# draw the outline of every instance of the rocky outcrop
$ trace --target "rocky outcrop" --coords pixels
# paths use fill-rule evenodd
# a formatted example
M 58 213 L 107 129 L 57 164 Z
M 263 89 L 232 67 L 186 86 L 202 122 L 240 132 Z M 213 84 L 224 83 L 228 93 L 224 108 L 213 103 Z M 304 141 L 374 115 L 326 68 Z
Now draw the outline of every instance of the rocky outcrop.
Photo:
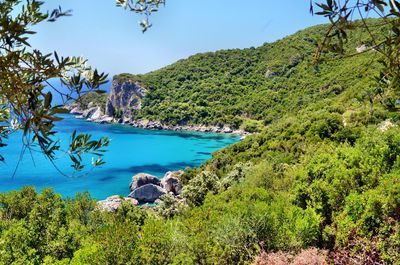
M 268 69 L 265 74 L 265 77 L 269 79 L 275 77 L 279 75 L 279 72 L 273 71 L 269 69 Z
M 384 132 L 390 129 L 391 128 L 397 126 L 390 120 L 385 120 L 385 121 L 379 124 L 378 127 L 381 132 Z
M 73 102 L 73 103 L 65 105 L 64 106 L 65 109 L 69 111 L 69 113 L 76 115 L 82 115 L 82 114 L 84 111 L 77 102 Z
M 89 121 L 103 124 L 106 123 L 110 123 L 114 122 L 114 118 L 105 115 L 101 107 L 96 105 L 92 102 L 91 101 L 88 105 L 88 109 L 84 110 L 82 110 L 78 103 L 74 102 L 74 103 L 67 105 L 63 106 L 70 112 L 68 113 L 74 114 L 76 118 L 85 119 Z
M 369 46 L 365 44 L 363 44 L 357 47 L 356 48 L 357 53 L 361 53 L 367 51 L 369 48 Z
M 132 180 L 130 184 L 130 188 L 131 192 L 128 197 L 133 198 L 137 200 L 141 203 L 154 203 L 167 193 L 177 197 L 181 194 L 183 186 L 182 185 L 180 179 L 184 172 L 182 171 L 171 171 L 167 172 L 161 180 L 155 176 L 145 173 L 140 173 L 132 177 Z
M 86 110 L 85 109 L 81 116 L 84 118 L 89 119 L 96 113 L 101 112 L 101 108 L 99 107 L 92 107 L 90 108 Z
M 178 125 L 166 125 L 159 121 L 155 121 L 143 119 L 135 119 L 135 116 L 141 108 L 141 101 L 145 95 L 146 89 L 139 84 L 128 81 L 123 82 L 113 80 L 112 88 L 108 97 L 104 113 L 104 107 L 96 105 L 95 103 L 89 102 L 86 109 L 82 109 L 77 102 L 64 106 L 72 114 L 76 115 L 77 118 L 87 119 L 89 121 L 99 123 L 121 123 L 133 126 L 133 127 L 151 130 L 191 131 L 198 132 L 222 133 L 240 135 L 247 135 L 248 133 L 242 130 L 235 130 L 227 126 L 219 126 L 197 125 L 186 124 Z
M 139 203 L 136 199 L 128 197 L 124 198 L 116 195 L 114 196 L 109 197 L 105 200 L 99 201 L 97 203 L 97 209 L 98 209 L 102 211 L 112 212 L 116 212 L 122 205 L 123 202 L 126 201 L 130 203 L 135 206 L 137 206 Z
M 94 113 L 91 113 L 93 114 L 89 117 L 88 118 L 89 121 L 95 121 L 101 119 L 104 115 L 104 114 L 100 107 L 97 107 Z
M 161 185 L 167 192 L 171 192 L 175 195 L 180 195 L 182 191 L 182 185 L 180 179 L 184 172 L 182 171 L 175 171 L 173 172 L 167 172 L 161 181 Z
M 149 174 L 144 173 L 140 173 L 132 177 L 132 180 L 130 184 L 130 190 L 133 191 L 145 185 L 150 184 L 160 186 L 160 180 L 156 177 Z
M 162 187 L 152 184 L 147 184 L 145 185 L 140 187 L 131 192 L 128 197 L 138 200 L 141 203 L 152 203 L 167 193 Z
M 183 200 L 180 195 L 182 191 L 183 186 L 180 180 L 184 172 L 182 171 L 171 171 L 166 173 L 161 180 L 152 175 L 144 173 L 140 173 L 132 177 L 132 181 L 130 184 L 131 191 L 128 197 L 114 196 L 108 197 L 107 199 L 97 202 L 97 209 L 102 211 L 115 212 L 121 207 L 124 202 L 128 202 L 135 205 L 150 203 L 159 203 L 163 199 L 162 196 L 168 194 L 178 200 Z
M 304 58 L 304 56 L 300 54 L 296 54 L 291 57 L 289 62 L 288 67 L 290 69 L 297 66 Z
M 229 127 L 210 126 L 202 125 L 166 125 L 161 123 L 157 121 L 141 120 L 136 120 L 127 123 L 136 128 L 141 128 L 151 130 L 159 130 L 182 131 L 188 131 L 201 132 L 222 133 L 240 135 L 247 135 L 251 134 L 242 130 L 234 130 Z
M 114 80 L 112 84 L 112 88 L 108 97 L 106 107 L 105 115 L 119 119 L 124 120 L 124 119 L 133 120 L 134 116 L 137 111 L 141 109 L 141 101 L 144 97 L 146 89 L 138 83 L 126 82 L 121 82 Z
M 114 121 L 115 120 L 111 117 L 105 115 L 101 117 L 100 118 L 95 120 L 91 120 L 91 121 L 102 124 L 109 123 L 113 123 Z

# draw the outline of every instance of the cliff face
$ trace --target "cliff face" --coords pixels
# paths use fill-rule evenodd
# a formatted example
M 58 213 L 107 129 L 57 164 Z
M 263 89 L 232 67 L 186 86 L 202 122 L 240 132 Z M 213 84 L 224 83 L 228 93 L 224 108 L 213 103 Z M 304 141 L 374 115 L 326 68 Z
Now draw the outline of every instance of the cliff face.
M 112 84 L 112 88 L 108 97 L 106 105 L 106 109 L 105 114 L 110 117 L 113 117 L 117 119 L 122 119 L 128 121 L 132 121 L 137 111 L 141 109 L 141 101 L 144 97 L 146 89 L 138 83 L 128 82 L 121 82 L 114 80 Z

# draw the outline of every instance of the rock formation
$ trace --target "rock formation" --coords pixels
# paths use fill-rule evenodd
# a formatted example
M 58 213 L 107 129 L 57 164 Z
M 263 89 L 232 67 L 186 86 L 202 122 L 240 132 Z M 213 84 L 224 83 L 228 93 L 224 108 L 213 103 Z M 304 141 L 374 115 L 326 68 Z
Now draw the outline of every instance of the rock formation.
M 146 89 L 138 83 L 126 82 L 121 82 L 114 80 L 112 84 L 112 88 L 108 97 L 106 107 L 105 115 L 119 119 L 127 119 L 132 120 L 136 112 L 141 109 L 141 101 L 144 97 Z
M 155 185 L 160 186 L 160 180 L 155 176 L 153 176 L 149 174 L 144 173 L 140 173 L 132 177 L 132 180 L 130 184 L 130 190 L 133 191 L 136 189 L 148 184 L 152 184 Z
M 136 206 L 139 204 L 137 200 L 129 197 L 125 198 L 115 195 L 115 196 L 108 197 L 106 200 L 98 201 L 97 203 L 97 207 L 98 209 L 103 211 L 114 212 L 118 210 L 122 205 L 123 202 L 126 201 L 130 202 L 131 204 Z
M 163 195 L 167 193 L 162 187 L 152 184 L 147 184 L 145 185 L 140 187 L 131 192 L 128 197 L 135 199 L 142 203 L 153 203 Z
M 162 177 L 161 184 L 162 186 L 167 192 L 171 192 L 175 195 L 180 195 L 182 191 L 182 185 L 180 181 L 180 177 L 183 175 L 183 171 L 176 171 L 172 172 L 167 172 L 163 178 Z
M 144 173 L 140 173 L 132 177 L 132 180 L 129 187 L 130 187 L 131 192 L 128 197 L 133 198 L 141 203 L 154 203 L 158 200 L 164 195 L 168 193 L 174 196 L 179 197 L 182 191 L 182 185 L 179 178 L 183 175 L 184 171 L 172 171 L 166 173 L 164 177 L 161 180 L 155 176 L 148 174 Z
M 87 119 L 88 121 L 100 123 L 121 123 L 130 125 L 136 128 L 140 128 L 152 130 L 190 131 L 204 132 L 222 133 L 240 135 L 247 135 L 248 133 L 242 130 L 234 130 L 229 127 L 227 127 L 185 124 L 187 125 L 169 125 L 161 123 L 163 122 L 144 119 L 135 119 L 135 116 L 141 108 L 141 102 L 145 95 L 146 89 L 136 82 L 128 81 L 120 81 L 114 80 L 107 101 L 106 106 L 101 106 L 97 105 L 93 102 L 89 102 L 86 109 L 83 109 L 77 101 L 64 107 L 72 114 L 76 115 L 77 118 Z

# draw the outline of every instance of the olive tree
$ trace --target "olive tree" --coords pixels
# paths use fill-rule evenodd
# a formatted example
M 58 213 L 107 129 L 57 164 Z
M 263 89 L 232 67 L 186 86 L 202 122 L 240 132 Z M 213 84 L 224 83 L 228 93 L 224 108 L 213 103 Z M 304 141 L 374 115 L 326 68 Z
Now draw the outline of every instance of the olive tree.
M 117 6 L 123 7 L 124 9 L 137 13 L 144 15 L 145 17 L 140 23 L 143 32 L 145 32 L 153 25 L 149 22 L 149 18 L 151 14 L 158 11 L 158 9 L 161 5 L 165 5 L 165 0 L 116 0 Z
M 19 130 L 23 131 L 23 148 L 21 156 L 27 151 L 41 151 L 48 159 L 54 163 L 56 153 L 63 152 L 70 157 L 74 169 L 78 171 L 84 168 L 82 161 L 84 153 L 94 155 L 92 166 L 98 166 L 103 164 L 102 156 L 109 142 L 107 138 L 93 139 L 91 135 L 73 133 L 67 150 L 62 150 L 60 142 L 55 139 L 55 122 L 61 120 L 60 114 L 65 112 L 62 106 L 53 103 L 53 95 L 58 94 L 62 97 L 64 104 L 72 100 L 78 100 L 85 93 L 94 91 L 103 94 L 99 87 L 108 81 L 107 74 L 98 71 L 87 64 L 87 60 L 81 57 L 63 57 L 55 52 L 51 54 L 45 54 L 30 45 L 30 37 L 35 33 L 31 28 L 40 23 L 54 22 L 63 17 L 72 15 L 70 10 L 65 11 L 60 7 L 50 11 L 43 10 L 44 1 L 28 0 L 0 0 L 0 147 L 7 146 L 7 137 Z M 117 0 L 115 4 L 130 11 L 144 15 L 145 19 L 140 24 L 144 32 L 150 27 L 149 16 L 165 1 L 159 0 Z M 61 90 L 50 83 L 51 79 L 59 79 L 65 88 Z M 5 157 L 0 154 L 0 160 L 4 161 Z
M 360 53 L 371 52 L 377 53 L 382 67 L 377 73 L 376 78 L 376 86 L 369 93 L 369 97 L 371 105 L 378 101 L 391 110 L 398 110 L 400 93 L 400 1 L 394 0 L 332 0 L 316 1 L 312 0 L 310 4 L 310 9 L 311 13 L 325 17 L 330 21 L 331 25 L 322 41 L 319 44 L 316 54 L 316 63 L 320 60 L 323 53 L 329 51 L 350 56 L 356 56 L 356 54 L 346 53 L 344 47 L 347 40 L 348 33 L 357 28 L 361 28 L 369 34 L 369 39 Z M 380 18 L 379 21 L 372 21 L 367 18 Z

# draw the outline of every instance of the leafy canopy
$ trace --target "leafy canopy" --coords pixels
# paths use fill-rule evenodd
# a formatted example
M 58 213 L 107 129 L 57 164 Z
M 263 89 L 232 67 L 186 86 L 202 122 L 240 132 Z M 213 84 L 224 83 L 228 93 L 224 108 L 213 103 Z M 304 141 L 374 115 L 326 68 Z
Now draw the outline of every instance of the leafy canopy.
M 316 52 L 316 61 L 320 60 L 321 54 L 327 51 L 331 51 L 336 53 L 345 54 L 344 44 L 348 41 L 348 32 L 360 28 L 369 34 L 369 38 L 364 44 L 364 48 L 362 52 L 375 51 L 380 55 L 381 70 L 376 74 L 375 79 L 376 85 L 368 91 L 371 104 L 378 102 L 390 109 L 395 110 L 399 108 L 400 86 L 400 56 L 399 52 L 400 46 L 400 1 L 394 0 L 349 0 L 345 1 L 329 0 L 324 1 L 311 1 L 310 11 L 315 14 L 328 18 L 331 23 L 331 27 L 327 31 Z M 372 25 L 367 22 L 367 17 L 376 17 L 380 18 L 380 23 Z M 352 23 L 356 19 L 360 19 L 362 23 Z
M 30 45 L 29 38 L 35 33 L 31 27 L 42 23 L 54 22 L 63 17 L 72 15 L 70 10 L 65 11 L 60 7 L 51 11 L 43 11 L 44 1 L 28 0 L 6 0 L 0 2 L 0 141 L 0 147 L 4 147 L 8 136 L 18 130 L 23 130 L 23 146 L 22 155 L 28 150 L 39 150 L 52 162 L 55 158 L 55 154 L 60 151 L 72 159 L 72 166 L 76 171 L 83 170 L 82 155 L 89 154 L 97 157 L 92 161 L 93 166 L 101 166 L 104 162 L 101 158 L 109 142 L 106 137 L 96 140 L 92 139 L 91 135 L 73 134 L 67 150 L 61 150 L 60 142 L 54 140 L 56 133 L 54 129 L 55 122 L 61 120 L 59 114 L 66 113 L 62 106 L 53 104 L 53 94 L 59 94 L 65 103 L 73 99 L 79 100 L 81 96 L 89 92 L 103 93 L 98 87 L 108 81 L 107 74 L 98 71 L 87 64 L 87 60 L 81 57 L 64 57 L 55 52 L 51 54 L 44 54 Z M 124 1 L 118 0 L 117 5 L 146 16 L 145 20 L 141 24 L 144 32 L 152 25 L 148 22 L 148 18 L 163 1 Z M 59 79 L 63 85 L 63 89 L 53 86 L 49 80 Z M 0 154 L 0 160 L 5 161 L 4 157 Z

